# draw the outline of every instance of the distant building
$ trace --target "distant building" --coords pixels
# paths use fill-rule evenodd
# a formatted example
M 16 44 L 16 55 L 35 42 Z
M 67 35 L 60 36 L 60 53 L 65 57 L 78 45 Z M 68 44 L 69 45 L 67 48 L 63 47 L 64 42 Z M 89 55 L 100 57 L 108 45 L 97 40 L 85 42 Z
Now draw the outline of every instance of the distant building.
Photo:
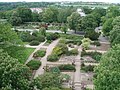
M 81 10 L 83 9 L 78 8 L 77 11 L 82 17 L 86 16 L 86 14 Z
M 40 13 L 44 11 L 40 8 L 30 8 L 32 12 L 35 12 Z

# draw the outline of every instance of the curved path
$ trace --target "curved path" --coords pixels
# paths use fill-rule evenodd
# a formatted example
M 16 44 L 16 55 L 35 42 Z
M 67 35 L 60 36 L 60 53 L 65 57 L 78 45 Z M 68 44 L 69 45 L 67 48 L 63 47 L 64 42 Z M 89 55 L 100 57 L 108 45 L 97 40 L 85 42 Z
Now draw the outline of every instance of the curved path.
M 41 43 L 37 46 L 32 46 L 30 47 L 29 45 L 30 48 L 34 48 L 33 47 L 36 48 L 34 51 L 29 57 L 25 63 L 26 64 L 31 60 L 33 59 L 33 54 L 37 51 L 44 45 L 46 41 L 42 43 Z M 26 47 L 27 47 L 27 46 L 26 45 Z
M 36 72 L 34 77 L 38 77 L 36 76 L 40 75 L 44 73 L 44 69 L 43 69 L 45 65 L 46 67 L 47 60 L 47 56 L 51 54 L 54 47 L 56 46 L 60 39 L 58 39 L 54 41 L 47 47 L 46 55 L 42 58 L 41 58 L 40 62 L 41 60 L 42 64 L 38 70 Z

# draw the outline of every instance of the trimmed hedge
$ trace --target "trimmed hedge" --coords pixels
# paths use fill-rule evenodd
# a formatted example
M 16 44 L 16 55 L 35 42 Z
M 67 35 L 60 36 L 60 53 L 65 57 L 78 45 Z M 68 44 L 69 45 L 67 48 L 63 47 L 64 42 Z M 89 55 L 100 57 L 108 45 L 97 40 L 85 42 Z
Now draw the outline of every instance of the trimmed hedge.
M 54 62 L 59 60 L 59 59 L 58 55 L 54 54 L 52 54 L 47 57 L 47 61 Z
M 38 50 L 38 51 L 34 53 L 33 57 L 35 58 L 40 57 L 44 57 L 46 53 L 46 50 L 42 49 L 44 50 Z
M 33 40 L 35 41 L 31 41 L 30 44 L 31 46 L 35 46 L 40 44 L 39 41 Z
M 36 70 L 41 66 L 41 62 L 37 60 L 32 60 L 26 64 L 31 70 Z
M 51 33 L 47 35 L 46 38 L 48 40 L 55 40 L 59 38 L 60 37 L 59 33 Z
M 75 66 L 70 64 L 64 64 L 66 65 L 61 65 L 57 67 L 61 70 L 65 70 L 76 71 Z

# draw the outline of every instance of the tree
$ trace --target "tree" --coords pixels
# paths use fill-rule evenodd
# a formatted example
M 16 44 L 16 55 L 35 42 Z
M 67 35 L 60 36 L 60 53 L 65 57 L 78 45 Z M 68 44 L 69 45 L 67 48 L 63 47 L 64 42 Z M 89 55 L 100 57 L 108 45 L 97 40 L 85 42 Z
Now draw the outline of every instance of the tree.
M 39 18 L 39 14 L 37 12 L 33 12 L 32 15 L 32 20 L 33 22 L 37 22 L 40 21 Z
M 46 29 L 43 27 L 41 27 L 39 31 L 41 34 L 41 35 L 46 36 Z
M 81 17 L 79 13 L 75 12 L 74 12 L 71 14 L 72 15 L 67 18 L 69 28 L 74 30 L 75 32 L 75 34 L 78 29 L 79 20 L 81 20 Z
M 66 25 L 64 24 L 63 26 L 62 24 L 61 31 L 64 32 L 65 35 L 67 33 L 67 29 L 68 29 Z
M 111 19 L 106 20 L 104 24 L 103 23 L 103 27 L 102 30 L 104 34 L 108 36 L 113 27 L 112 22 L 113 22 L 113 18 L 109 18 Z
M 30 70 L 27 66 L 20 64 L 18 60 L 11 57 L 1 49 L 0 50 L 0 89 L 7 90 L 5 89 L 10 90 L 29 90 L 29 83 L 30 85 L 29 80 L 30 74 Z
M 25 7 L 18 7 L 16 11 L 17 11 L 18 14 L 22 21 L 22 23 L 32 21 L 32 12 L 29 8 Z
M 120 56 L 119 58 L 120 52 L 120 44 L 116 45 L 105 54 L 103 55 L 100 61 L 100 65 L 99 65 L 95 68 L 95 72 L 96 74 L 94 80 L 95 90 L 119 90 L 120 86 L 120 77 L 119 79 L 120 75 L 120 64 L 119 66 L 120 62 Z
M 57 75 L 59 74 L 46 73 L 44 74 L 39 76 L 35 78 L 33 84 L 34 82 L 35 87 L 39 90 L 44 90 L 44 88 L 56 87 L 60 88 L 61 86 L 61 80 L 59 76 Z M 54 89 L 53 88 L 53 90 L 54 90 Z
M 15 12 L 13 12 L 11 18 L 10 16 L 9 21 L 13 26 L 17 26 L 22 23 L 22 21 L 21 16 L 20 18 L 18 14 L 15 10 Z
M 50 8 L 47 8 L 43 11 L 42 16 L 43 21 L 49 23 L 58 21 L 57 20 L 57 16 L 58 12 L 57 8 L 53 7 L 48 7 Z
M 113 24 L 113 28 L 110 32 L 110 41 L 112 45 L 119 44 L 120 42 L 120 16 L 118 17 L 116 17 L 113 21 L 112 26 Z
M 21 43 L 21 41 L 18 37 L 15 31 L 11 30 L 11 25 L 9 24 L 4 23 L 2 24 L 1 22 L 0 27 L 0 45 L 4 45 L 2 44 L 6 45 L 11 44 L 11 45 L 16 44 L 14 45 L 19 44 Z
M 81 26 L 83 31 L 85 31 L 89 29 L 95 29 L 98 25 L 96 21 L 94 16 L 90 14 L 88 15 L 85 17 L 84 16 L 81 22 Z
M 88 30 L 87 32 L 86 30 L 85 38 L 90 38 L 92 40 L 98 40 L 100 34 L 96 32 L 94 31 L 96 30 Z

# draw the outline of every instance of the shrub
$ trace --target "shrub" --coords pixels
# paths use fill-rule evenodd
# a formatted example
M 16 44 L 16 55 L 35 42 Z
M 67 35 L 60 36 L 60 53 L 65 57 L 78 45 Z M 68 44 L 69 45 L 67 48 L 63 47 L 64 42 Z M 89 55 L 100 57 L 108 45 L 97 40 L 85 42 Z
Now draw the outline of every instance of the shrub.
M 68 64 L 64 64 L 66 65 L 62 65 L 58 66 L 60 70 L 71 70 L 75 71 L 76 70 L 74 65 Z
M 46 50 L 38 50 L 38 51 L 34 53 L 33 57 L 36 57 L 34 58 L 39 57 L 44 57 L 46 53 Z
M 37 60 L 32 60 L 26 64 L 31 70 L 36 70 L 41 66 L 41 62 Z
M 57 67 L 51 67 L 50 70 L 50 72 L 57 74 L 60 74 L 60 69 Z
M 39 41 L 34 41 L 36 40 L 30 42 L 31 47 L 32 46 L 34 46 L 39 45 Z
M 93 72 L 94 71 L 94 67 L 96 66 L 90 65 L 86 66 L 82 66 L 84 67 L 81 66 L 81 71 L 82 70 L 86 72 Z
M 51 33 L 47 35 L 46 38 L 48 40 L 55 40 L 59 38 L 59 34 L 57 33 Z
M 40 42 L 44 42 L 45 41 L 45 37 L 42 35 L 41 35 L 37 37 L 37 40 Z
M 90 30 L 86 32 L 85 37 L 86 38 L 90 38 L 92 40 L 98 40 L 100 34 L 94 31 L 94 30 Z
M 66 43 L 67 44 L 71 43 L 75 45 L 81 45 L 82 44 L 81 40 L 67 40 Z
M 73 49 L 69 51 L 68 51 L 67 55 L 78 55 L 78 50 L 77 49 Z
M 95 41 L 90 44 L 94 45 L 99 46 L 101 45 L 99 41 Z
M 59 44 L 54 48 L 52 53 L 57 55 L 60 56 L 63 54 L 66 54 L 68 51 L 68 47 L 64 44 L 60 44 L 62 43 Z
M 47 57 L 47 61 L 54 62 L 59 60 L 59 59 L 58 55 L 54 54 L 52 54 Z
M 81 54 L 82 58 L 84 56 L 90 56 L 97 61 L 100 61 L 102 54 L 99 52 L 90 52 L 82 51 Z

